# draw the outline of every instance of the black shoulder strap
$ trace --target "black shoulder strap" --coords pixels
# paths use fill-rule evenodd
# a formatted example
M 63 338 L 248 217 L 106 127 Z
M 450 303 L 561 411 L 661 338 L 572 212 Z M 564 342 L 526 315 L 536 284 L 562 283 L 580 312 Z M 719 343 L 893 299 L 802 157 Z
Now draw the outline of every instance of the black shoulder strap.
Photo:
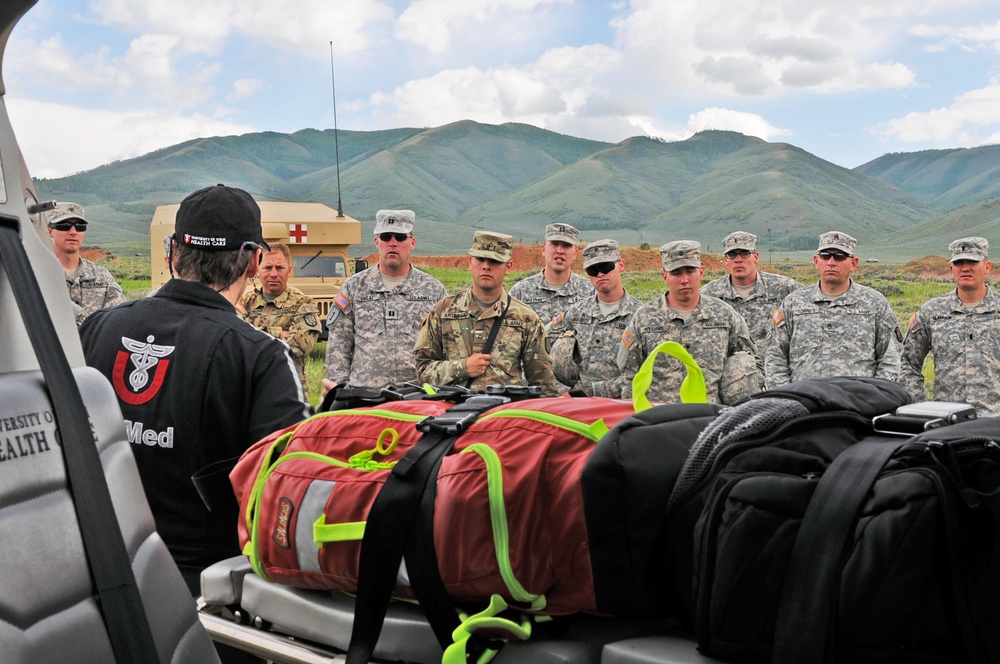
M 829 661 L 835 638 L 836 607 L 843 555 L 858 513 L 881 471 L 890 458 L 910 438 L 880 437 L 868 438 L 852 446 L 837 456 L 822 477 L 806 510 L 793 549 L 780 600 L 772 664 L 820 663 Z
M 482 412 L 509 400 L 504 397 L 478 395 L 436 417 L 429 417 L 416 425 L 425 434 L 395 465 L 370 508 L 361 547 L 352 636 L 347 656 L 347 664 L 363 664 L 369 661 L 377 643 L 395 584 L 398 570 L 416 523 L 420 520 L 420 507 L 433 499 L 434 492 L 426 492 L 427 484 L 435 482 L 441 459 L 450 451 L 461 432 L 475 421 Z M 450 634 L 437 614 L 431 623 L 442 646 L 450 640 Z M 431 593 L 438 587 L 431 585 Z
M 503 321 L 509 309 L 511 301 L 511 296 L 507 294 L 507 301 L 500 316 L 495 319 L 488 336 L 480 353 L 486 354 L 490 353 L 497 337 Z M 475 379 L 470 377 L 466 383 L 466 387 L 470 387 Z
M 47 309 L 39 286 L 19 235 L 21 219 L 0 213 L 0 260 L 9 280 L 49 393 L 59 433 L 67 473 L 67 487 L 72 497 L 89 567 L 117 663 L 154 664 L 159 660 L 115 512 L 85 405 Z

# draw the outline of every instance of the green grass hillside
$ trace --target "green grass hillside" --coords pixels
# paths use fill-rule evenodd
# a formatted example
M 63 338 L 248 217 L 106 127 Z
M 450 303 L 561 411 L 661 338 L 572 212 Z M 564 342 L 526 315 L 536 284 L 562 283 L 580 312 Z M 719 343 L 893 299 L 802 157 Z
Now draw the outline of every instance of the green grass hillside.
M 567 221 L 582 229 L 584 241 L 610 236 L 627 245 L 658 244 L 683 237 L 716 247 L 724 235 L 737 228 L 753 231 L 776 252 L 811 251 L 818 233 L 835 228 L 850 232 L 867 245 L 902 248 L 913 258 L 939 250 L 941 236 L 955 233 L 955 218 L 939 211 L 949 198 L 984 196 L 993 191 L 1000 163 L 1000 152 L 984 149 L 888 156 L 853 171 L 836 166 L 798 148 L 723 131 L 704 131 L 685 141 L 669 142 L 636 137 L 614 144 L 571 137 L 523 124 L 488 125 L 466 121 L 428 129 L 409 128 L 371 132 L 302 130 L 288 135 L 270 132 L 194 140 L 64 178 L 35 182 L 40 198 L 77 201 L 86 207 L 91 226 L 86 241 L 99 245 L 148 244 L 148 226 L 156 205 L 176 203 L 194 189 L 221 182 L 245 188 L 259 199 L 320 202 L 337 208 L 339 198 L 346 213 L 362 221 L 365 244 L 352 250 L 352 256 L 374 251 L 370 238 L 377 209 L 406 207 L 417 212 L 419 252 L 442 254 L 465 252 L 474 227 L 508 231 L 527 243 L 540 241 L 547 223 Z M 337 189 L 336 144 L 339 143 L 341 192 Z M 895 187 L 864 173 L 888 179 Z

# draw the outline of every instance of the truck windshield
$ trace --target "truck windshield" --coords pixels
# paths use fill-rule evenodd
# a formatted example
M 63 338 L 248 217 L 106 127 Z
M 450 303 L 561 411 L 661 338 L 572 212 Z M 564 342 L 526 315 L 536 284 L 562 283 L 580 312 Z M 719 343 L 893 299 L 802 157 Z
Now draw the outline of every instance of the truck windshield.
M 347 265 L 341 256 L 318 256 L 310 255 L 308 256 L 294 256 L 293 260 L 295 269 L 294 276 L 299 277 L 347 277 Z

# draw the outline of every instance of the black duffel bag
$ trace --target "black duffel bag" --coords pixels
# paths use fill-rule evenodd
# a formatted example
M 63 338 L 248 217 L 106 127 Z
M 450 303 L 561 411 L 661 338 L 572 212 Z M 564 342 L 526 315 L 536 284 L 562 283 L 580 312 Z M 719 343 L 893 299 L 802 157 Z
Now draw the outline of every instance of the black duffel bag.
M 798 382 L 760 394 L 723 412 L 698 438 L 669 498 L 667 521 L 658 550 L 664 552 L 662 564 L 669 572 L 666 599 L 679 620 L 698 635 L 702 651 L 718 656 L 747 655 L 762 662 L 769 658 L 782 580 L 801 518 L 821 475 L 839 454 L 873 433 L 872 417 L 892 412 L 912 399 L 900 384 L 876 378 L 835 378 Z M 741 519 L 733 523 L 734 512 L 747 505 L 755 520 Z
M 773 662 L 780 664 L 804 662 L 1000 662 L 1000 419 L 986 418 L 934 429 L 908 439 L 866 441 L 843 453 L 823 476 L 806 513 L 790 560 L 779 611 Z

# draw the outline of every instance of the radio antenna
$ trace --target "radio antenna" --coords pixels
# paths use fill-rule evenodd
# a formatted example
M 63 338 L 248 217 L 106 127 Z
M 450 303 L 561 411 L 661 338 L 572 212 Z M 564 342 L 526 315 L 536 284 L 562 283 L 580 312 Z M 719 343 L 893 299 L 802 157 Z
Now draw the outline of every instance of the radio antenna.
M 339 154 L 339 141 L 338 136 L 337 113 L 333 50 L 333 43 L 331 39 L 330 43 L 331 78 L 332 86 L 333 109 L 335 140 L 336 170 L 337 174 L 338 202 L 337 200 L 338 217 L 344 217 L 341 196 L 340 169 Z

